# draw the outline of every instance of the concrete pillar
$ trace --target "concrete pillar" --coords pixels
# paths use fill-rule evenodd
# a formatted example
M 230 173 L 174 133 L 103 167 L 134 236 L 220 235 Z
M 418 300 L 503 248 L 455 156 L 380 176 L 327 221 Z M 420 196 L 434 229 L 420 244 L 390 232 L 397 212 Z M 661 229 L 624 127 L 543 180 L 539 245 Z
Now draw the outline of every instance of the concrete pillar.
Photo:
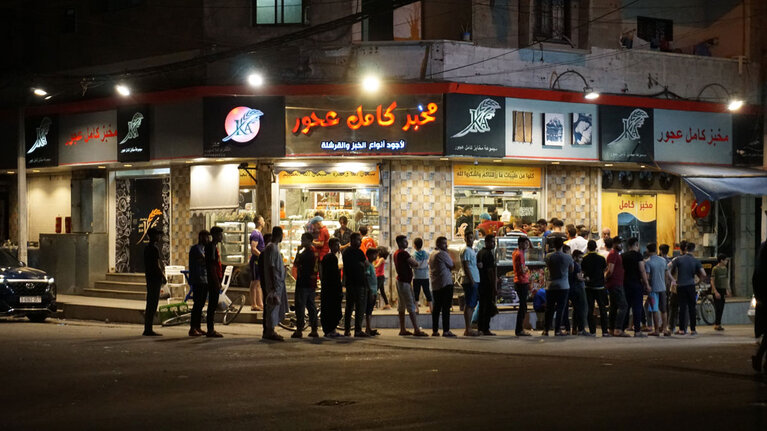
M 258 163 L 257 167 L 256 178 L 257 182 L 256 187 L 256 203 L 257 213 L 264 217 L 266 227 L 265 232 L 270 232 L 273 226 L 279 223 L 279 219 L 273 218 L 273 201 L 272 194 L 273 192 L 272 181 L 274 174 L 274 165 L 271 163 Z
M 24 109 L 20 108 L 18 114 L 18 155 L 17 159 L 18 173 L 18 246 L 18 259 L 23 262 L 27 261 L 28 222 L 27 217 L 27 193 L 25 149 L 25 120 Z
M 734 253 L 731 266 L 732 276 L 732 288 L 734 296 L 750 297 L 752 293 L 751 277 L 754 270 L 755 255 L 756 251 L 754 247 L 756 233 L 754 229 L 755 223 L 755 206 L 756 200 L 751 196 L 739 196 L 733 198 L 732 224 L 733 232 L 728 233 L 732 236 Z

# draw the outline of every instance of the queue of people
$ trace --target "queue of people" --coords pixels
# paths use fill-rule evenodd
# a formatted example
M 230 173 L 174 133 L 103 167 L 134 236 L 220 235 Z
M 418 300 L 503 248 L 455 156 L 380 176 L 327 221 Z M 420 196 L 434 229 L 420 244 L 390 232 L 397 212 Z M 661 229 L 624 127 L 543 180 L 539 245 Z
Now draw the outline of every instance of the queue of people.
M 534 310 L 544 312 L 543 334 L 596 336 L 598 321 L 602 337 L 627 337 L 629 327 L 636 337 L 671 335 L 675 327 L 675 313 L 680 317 L 676 335 L 696 334 L 695 277 L 703 280 L 707 278 L 700 261 L 694 257 L 695 244 L 682 241 L 680 256 L 670 260 L 668 245 L 648 244 L 643 255 L 637 238 L 610 237 L 610 229 L 603 229 L 599 240 L 587 239 L 590 232 L 582 226 L 565 225 L 560 219 L 523 227 L 545 236 L 549 253 L 545 256 L 548 278 L 545 291 L 532 291 L 524 252 L 532 245 L 526 236 L 518 236 L 518 247 L 512 255 L 515 289 L 520 303 L 514 334 L 521 337 L 532 335 L 525 328 L 528 298 L 532 296 Z M 386 309 L 390 307 L 385 291 L 385 270 L 389 250 L 378 246 L 358 217 L 354 216 L 358 229 L 349 228 L 346 216 L 339 217 L 340 227 L 331 235 L 323 224 L 322 213 L 317 213 L 308 223 L 293 265 L 296 281 L 295 310 L 298 329 L 291 336 L 301 339 L 308 325 L 310 337 L 319 337 L 319 329 L 330 338 L 343 336 L 336 329 L 344 316 L 344 336 L 367 337 L 379 334 L 372 326 L 371 316 L 380 295 Z M 392 256 L 396 279 L 400 335 L 428 336 L 417 324 L 419 294 L 424 293 L 432 320 L 432 336 L 455 337 L 451 329 L 450 314 L 454 299 L 455 272 L 461 268 L 464 297 L 464 336 L 492 336 L 491 319 L 498 311 L 496 304 L 499 282 L 494 254 L 495 234 L 483 232 L 484 246 L 479 252 L 474 250 L 476 226 L 469 227 L 470 209 L 464 209 L 459 218 L 465 244 L 456 260 L 448 253 L 446 236 L 437 238 L 432 253 L 425 252 L 422 238 L 414 238 L 415 253 L 410 255 L 407 235 L 396 236 L 397 249 Z M 262 234 L 263 218 L 258 216 L 251 237 L 252 309 L 264 311 L 263 339 L 283 341 L 275 329 L 289 309 L 286 285 L 286 271 L 279 245 L 283 238 L 282 228 L 274 227 L 271 233 Z M 201 231 L 189 254 L 190 283 L 195 291 L 189 336 L 223 337 L 214 329 L 214 318 L 223 272 L 216 244 L 221 241 L 222 229 L 214 226 L 210 231 Z M 165 279 L 157 245 L 159 231 L 149 231 L 150 242 L 145 251 L 148 290 L 145 335 L 159 335 L 150 327 L 156 305 L 153 292 Z M 730 295 L 726 256 L 720 256 L 711 278 L 716 304 L 716 330 L 723 330 L 721 319 L 726 296 Z M 209 305 L 206 332 L 200 326 L 202 309 L 206 299 Z M 322 286 L 320 299 L 321 319 L 317 314 L 316 295 L 319 280 Z M 476 308 L 477 331 L 471 327 Z M 516 230 L 518 226 L 512 219 L 509 224 Z M 345 297 L 345 313 L 341 308 Z

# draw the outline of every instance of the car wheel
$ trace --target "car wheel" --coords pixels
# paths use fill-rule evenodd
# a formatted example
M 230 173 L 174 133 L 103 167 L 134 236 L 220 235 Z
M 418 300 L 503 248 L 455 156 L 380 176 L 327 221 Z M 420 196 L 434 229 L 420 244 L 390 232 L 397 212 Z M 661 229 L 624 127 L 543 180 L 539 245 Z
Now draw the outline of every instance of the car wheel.
M 33 322 L 40 323 L 44 322 L 48 317 L 48 313 L 31 313 L 26 315 L 26 316 L 29 320 Z

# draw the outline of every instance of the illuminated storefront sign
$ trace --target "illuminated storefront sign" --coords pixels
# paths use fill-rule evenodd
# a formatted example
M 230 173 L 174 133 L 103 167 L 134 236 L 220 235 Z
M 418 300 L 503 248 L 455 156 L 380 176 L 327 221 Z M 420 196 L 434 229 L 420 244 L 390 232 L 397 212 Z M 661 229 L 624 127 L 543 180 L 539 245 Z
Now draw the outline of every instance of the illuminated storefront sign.
M 542 183 L 542 175 L 540 167 L 488 165 L 454 164 L 453 169 L 454 186 L 486 186 L 520 188 L 540 188 Z
M 207 157 L 284 157 L 284 98 L 280 96 L 260 96 L 258 97 L 213 97 L 204 99 L 203 113 L 204 117 L 204 132 L 203 155 Z
M 442 155 L 443 117 L 441 110 L 441 96 L 401 95 L 393 98 L 364 101 L 349 97 L 336 98 L 330 97 L 288 97 L 286 109 L 286 143 L 288 155 L 363 154 L 403 154 Z
M 44 167 L 57 166 L 58 162 L 58 118 L 54 116 L 28 118 L 25 123 L 26 143 L 26 167 Z
M 447 113 L 446 118 L 446 155 L 468 156 L 505 157 L 505 98 L 474 95 L 450 94 L 446 96 Z
M 135 106 L 133 107 L 122 107 L 118 109 L 117 114 L 118 162 L 129 162 L 148 161 L 150 158 L 149 106 Z
M 117 161 L 118 149 L 118 133 L 117 112 L 116 110 L 79 114 L 61 117 L 59 124 L 59 164 L 64 165 L 71 165 L 91 163 L 113 162 Z
M 314 171 L 279 171 L 279 182 L 280 186 L 303 185 L 341 185 L 372 186 L 377 187 L 379 184 L 379 172 L 377 168 L 371 171 L 360 171 L 356 172 L 346 171 L 341 172 L 320 170 Z
M 728 165 L 732 163 L 733 142 L 732 135 L 732 115 L 727 113 L 695 112 L 654 109 L 654 137 L 655 161 L 695 163 L 707 163 Z

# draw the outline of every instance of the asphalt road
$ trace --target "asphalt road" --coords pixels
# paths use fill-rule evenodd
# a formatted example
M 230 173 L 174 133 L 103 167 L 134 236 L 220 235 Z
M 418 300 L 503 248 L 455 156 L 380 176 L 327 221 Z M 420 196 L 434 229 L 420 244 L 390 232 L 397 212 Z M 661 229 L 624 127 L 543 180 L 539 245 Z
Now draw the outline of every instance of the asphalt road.
M 356 429 L 597 429 L 767 430 L 767 379 L 752 372 L 749 359 L 755 348 L 750 327 L 729 327 L 723 334 L 704 329 L 700 336 L 638 339 L 586 339 L 578 337 L 517 339 L 506 332 L 497 337 L 444 339 L 399 337 L 391 330 L 374 339 L 290 340 L 284 343 L 262 342 L 258 327 L 243 324 L 217 328 L 227 336 L 223 339 L 187 338 L 185 328 L 161 328 L 162 338 L 139 337 L 140 326 L 52 320 L 40 325 L 18 320 L 0 320 L 2 387 L 0 394 L 0 428 L 6 430 L 29 429 L 247 429 L 251 430 Z

